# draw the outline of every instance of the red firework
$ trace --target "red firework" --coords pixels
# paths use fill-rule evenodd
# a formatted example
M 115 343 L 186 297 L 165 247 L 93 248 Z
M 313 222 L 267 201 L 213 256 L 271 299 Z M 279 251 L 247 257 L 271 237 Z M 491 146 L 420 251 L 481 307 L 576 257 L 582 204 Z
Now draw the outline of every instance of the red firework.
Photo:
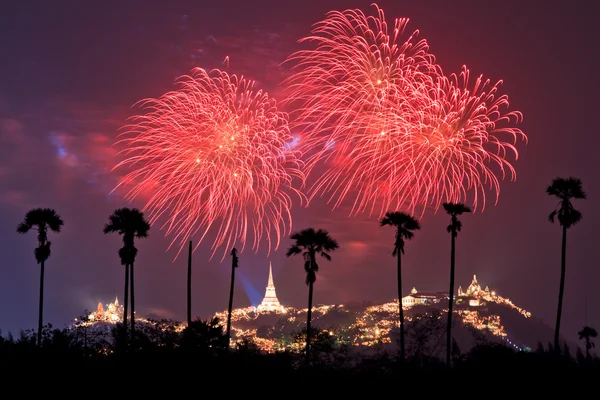
M 284 82 L 289 90 L 288 102 L 297 108 L 296 123 L 303 133 L 303 148 L 309 173 L 320 163 L 324 167 L 309 190 L 309 199 L 326 194 L 335 209 L 346 199 L 352 199 L 351 215 L 366 211 L 382 214 L 390 209 L 409 208 L 434 204 L 436 210 L 443 201 L 457 201 L 471 190 L 475 193 L 475 205 L 486 182 L 498 190 L 498 179 L 484 163 L 490 160 L 513 173 L 515 169 L 504 159 L 507 149 L 516 152 L 515 146 L 499 140 L 495 135 L 507 133 L 513 136 L 524 136 L 519 129 L 497 127 L 498 123 L 509 121 L 512 116 L 520 118 L 518 113 L 501 114 L 501 108 L 509 103 L 504 95 L 495 100 L 498 83 L 491 88 L 479 81 L 472 92 L 458 84 L 456 77 L 445 78 L 425 40 L 417 40 L 418 31 L 405 35 L 408 19 L 394 19 L 392 30 L 388 28 L 383 11 L 375 5 L 376 15 L 367 16 L 359 10 L 331 11 L 324 20 L 316 24 L 311 35 L 300 41 L 315 43 L 314 48 L 295 52 L 287 61 L 294 63 L 294 74 Z M 457 144 L 441 152 L 437 149 L 440 137 L 453 136 Z
M 298 193 L 291 182 L 297 178 L 304 181 L 296 151 L 288 145 L 292 142 L 287 114 L 278 111 L 276 103 L 266 92 L 253 90 L 253 81 L 217 70 L 208 72 L 196 67 L 190 75 L 182 76 L 177 81 L 179 88 L 156 99 L 147 99 L 140 102 L 146 113 L 131 118 L 131 123 L 124 127 L 120 144 L 124 146 L 125 159 L 114 168 L 127 167 L 129 171 L 118 184 L 130 186 L 126 198 L 133 199 L 143 194 L 149 197 L 143 210 L 148 210 L 151 224 L 164 217 L 165 235 L 172 236 L 171 248 L 175 242 L 180 242 L 179 252 L 193 235 L 200 234 L 196 249 L 214 227 L 213 256 L 218 248 L 223 246 L 223 257 L 239 241 L 244 249 L 247 239 L 252 240 L 252 249 L 258 250 L 260 241 L 266 237 L 268 250 L 278 247 L 282 236 L 290 233 L 292 200 L 289 193 Z
M 486 202 L 486 190 L 494 194 L 496 204 L 500 191 L 500 181 L 508 176 L 513 181 L 517 174 L 508 157 L 518 159 L 516 144 L 519 139 L 527 142 L 527 135 L 513 125 L 522 121 L 522 114 L 517 111 L 508 111 L 509 103 L 507 94 L 499 94 L 500 80 L 494 84 L 480 75 L 471 86 L 468 69 L 463 65 L 461 73 L 438 77 L 436 87 L 430 92 L 430 100 L 419 116 L 420 122 L 396 151 L 403 164 L 397 174 L 390 174 L 391 180 L 390 188 L 404 188 L 395 199 L 399 203 L 408 204 L 412 211 L 419 204 L 432 206 L 436 210 L 445 202 L 470 202 L 475 210 L 480 204 L 482 212 Z

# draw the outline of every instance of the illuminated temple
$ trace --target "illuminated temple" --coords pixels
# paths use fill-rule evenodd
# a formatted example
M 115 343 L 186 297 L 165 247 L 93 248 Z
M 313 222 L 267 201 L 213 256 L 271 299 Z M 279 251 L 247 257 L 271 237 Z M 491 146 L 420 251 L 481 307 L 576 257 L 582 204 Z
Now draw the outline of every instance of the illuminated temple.
M 88 317 L 90 321 L 97 322 L 107 322 L 114 323 L 118 322 L 122 320 L 123 310 L 123 305 L 120 305 L 117 296 L 114 303 L 107 304 L 106 309 L 103 306 L 101 302 L 99 302 L 96 311 L 91 313 Z
M 461 297 L 469 298 L 469 306 L 479 306 L 482 300 L 489 301 L 493 301 L 496 297 L 495 291 L 491 291 L 487 285 L 483 290 L 477 280 L 476 275 L 473 275 L 473 279 L 471 283 L 465 292 L 462 288 L 463 287 L 459 286 L 458 291 L 458 296 Z
M 269 275 L 265 295 L 262 301 L 255 310 L 260 313 L 269 312 L 285 313 L 285 306 L 281 305 L 277 297 L 273 280 L 272 271 L 272 266 L 270 262 L 269 271 Z

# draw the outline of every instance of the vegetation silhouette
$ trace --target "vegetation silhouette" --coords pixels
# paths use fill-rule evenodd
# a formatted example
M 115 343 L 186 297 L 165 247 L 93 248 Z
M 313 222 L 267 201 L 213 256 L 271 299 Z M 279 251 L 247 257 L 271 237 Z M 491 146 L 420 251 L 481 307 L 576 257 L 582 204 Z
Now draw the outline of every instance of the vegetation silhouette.
M 564 291 L 566 264 L 566 250 L 567 230 L 581 220 L 582 214 L 574 208 L 571 202 L 572 199 L 585 199 L 586 195 L 583 189 L 581 179 L 573 177 L 564 178 L 556 177 L 546 189 L 547 194 L 558 198 L 559 202 L 555 208 L 549 215 L 549 221 L 553 224 L 556 218 L 562 227 L 561 267 L 560 284 L 559 289 L 557 313 L 554 338 L 554 347 L 555 351 L 559 351 L 560 347 L 559 340 L 561 319 Z
M 588 326 L 584 326 L 582 330 L 578 332 L 579 338 L 580 340 L 584 340 L 585 342 L 586 354 L 586 358 L 589 359 L 590 357 L 590 350 L 595 347 L 595 343 L 591 341 L 591 339 L 597 337 L 597 331 L 593 328 Z
M 37 347 L 34 330 L 25 331 L 16 336 L 0 337 L 0 366 L 5 367 L 5 379 L 11 370 L 16 374 L 34 365 L 41 370 L 59 366 L 62 374 L 81 373 L 88 377 L 112 377 L 133 370 L 146 377 L 159 377 L 164 382 L 170 382 L 170 378 L 179 380 L 191 372 L 199 373 L 204 382 L 227 381 L 236 385 L 253 384 L 267 378 L 275 382 L 310 382 L 329 385 L 343 384 L 356 390 L 359 386 L 388 389 L 393 382 L 422 377 L 444 379 L 447 375 L 443 355 L 444 318 L 441 312 L 427 312 L 420 314 L 418 328 L 407 322 L 407 350 L 422 346 L 419 352 L 407 351 L 406 362 L 402 362 L 397 351 L 373 346 L 366 352 L 349 343 L 331 330 L 314 327 L 311 343 L 311 364 L 307 365 L 303 346 L 307 331 L 303 329 L 294 333 L 292 340 L 298 345 L 291 349 L 273 352 L 261 351 L 257 341 L 248 338 L 228 350 L 224 324 L 216 318 L 206 320 L 196 319 L 191 326 L 181 330 L 181 322 L 170 320 L 138 320 L 135 335 L 135 351 L 127 352 L 119 351 L 119 346 L 127 346 L 122 327 L 116 324 L 108 331 L 104 328 L 96 330 L 84 323 L 62 329 L 55 329 L 49 324 L 43 327 L 42 348 Z M 575 371 L 582 380 L 589 379 L 584 372 L 600 371 L 600 360 L 596 355 L 584 356 L 579 348 L 574 357 L 566 347 L 556 354 L 550 342 L 547 349 L 540 345 L 537 351 L 517 351 L 501 343 L 482 340 L 464 353 L 454 344 L 452 371 L 463 377 L 474 378 L 476 373 L 483 372 L 488 379 L 497 379 L 504 385 L 517 381 L 519 386 L 534 371 L 549 374 L 568 374 L 572 378 L 577 378 Z M 535 391 L 540 389 L 532 382 Z
M 394 249 L 392 255 L 397 257 L 397 282 L 398 292 L 399 314 L 400 344 L 400 358 L 402 362 L 405 358 L 405 340 L 404 317 L 404 311 L 402 305 L 402 280 L 401 257 L 404 252 L 405 239 L 408 240 L 412 239 L 414 235 L 413 231 L 421 229 L 420 223 L 412 216 L 403 212 L 387 212 L 384 217 L 380 220 L 380 226 L 391 226 L 396 228 L 396 232 L 394 245 Z
M 24 234 L 33 229 L 38 231 L 38 246 L 34 250 L 34 254 L 36 261 L 40 266 L 39 304 L 38 318 L 37 345 L 41 347 L 43 323 L 43 308 L 45 263 L 51 255 L 51 243 L 48 239 L 48 230 L 59 234 L 64 222 L 54 209 L 46 208 L 36 208 L 27 212 L 23 220 L 17 227 L 17 233 Z
M 329 261 L 331 260 L 330 252 L 335 251 L 339 246 L 336 240 L 332 238 L 326 230 L 320 229 L 308 228 L 294 233 L 289 237 L 296 242 L 291 245 L 287 251 L 286 256 L 288 257 L 302 253 L 304 260 L 304 267 L 306 274 L 306 283 L 309 287 L 308 306 L 306 332 L 306 361 L 310 362 L 311 321 L 312 313 L 313 287 L 319 267 L 316 258 L 317 254 Z
M 105 225 L 103 230 L 104 234 L 113 233 L 117 233 L 123 236 L 123 246 L 119 251 L 120 263 L 125 266 L 125 282 L 124 305 L 123 330 L 127 332 L 127 314 L 128 300 L 130 300 L 131 308 L 131 340 L 135 341 L 135 319 L 134 274 L 134 264 L 137 253 L 137 249 L 134 242 L 136 238 L 147 238 L 150 227 L 149 223 L 145 220 L 142 212 L 135 208 L 121 208 L 114 211 L 109 217 L 109 222 Z M 128 299 L 128 294 L 129 290 L 131 295 L 131 299 Z
M 187 277 L 187 324 L 189 327 L 192 323 L 192 240 L 189 241 L 188 252 Z
M 449 297 L 448 316 L 447 329 L 446 352 L 446 363 L 449 368 L 451 362 L 452 342 L 452 316 L 454 292 L 455 266 L 455 240 L 462 227 L 462 222 L 457 218 L 464 213 L 470 213 L 471 209 L 463 203 L 444 203 L 443 207 L 447 214 L 451 215 L 451 220 L 450 225 L 447 226 L 447 230 L 451 235 L 451 252 L 450 275 Z

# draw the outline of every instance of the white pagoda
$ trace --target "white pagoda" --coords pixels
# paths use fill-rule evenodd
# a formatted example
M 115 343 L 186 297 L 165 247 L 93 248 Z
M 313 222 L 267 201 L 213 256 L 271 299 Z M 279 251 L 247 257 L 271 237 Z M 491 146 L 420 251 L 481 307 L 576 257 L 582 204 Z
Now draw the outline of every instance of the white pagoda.
M 273 281 L 272 270 L 272 266 L 270 262 L 268 282 L 266 289 L 265 295 L 262 301 L 255 310 L 260 313 L 268 312 L 285 313 L 285 306 L 281 305 L 276 295 L 275 287 Z

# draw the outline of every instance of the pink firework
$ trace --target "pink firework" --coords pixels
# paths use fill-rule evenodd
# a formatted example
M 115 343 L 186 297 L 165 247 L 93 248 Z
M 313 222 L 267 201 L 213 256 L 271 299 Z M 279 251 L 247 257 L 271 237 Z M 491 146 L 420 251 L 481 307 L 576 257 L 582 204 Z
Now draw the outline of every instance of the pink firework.
M 287 115 L 277 109 L 276 101 L 260 90 L 254 91 L 254 82 L 219 70 L 207 71 L 196 67 L 191 74 L 178 78 L 179 88 L 156 99 L 145 99 L 140 104 L 147 112 L 132 118 L 130 124 L 124 127 L 120 144 L 124 146 L 125 159 L 115 167 L 129 168 L 118 186 L 130 186 L 126 196 L 129 200 L 143 195 L 147 200 L 144 210 L 149 212 L 151 223 L 164 219 L 163 228 L 167 236 L 172 236 L 171 246 L 180 243 L 178 254 L 192 236 L 200 234 L 196 247 L 213 231 L 212 258 L 219 247 L 223 247 L 223 258 L 239 240 L 243 249 L 248 241 L 252 241 L 252 249 L 258 250 L 260 241 L 266 239 L 268 251 L 278 248 L 282 236 L 289 234 L 291 227 L 292 192 L 301 195 L 294 188 L 294 179 L 304 180 L 296 150 L 290 146 L 292 142 Z
M 391 183 L 403 160 L 390 152 L 400 147 L 419 120 L 420 109 L 430 102 L 428 97 L 437 80 L 438 68 L 425 40 L 417 40 L 418 32 L 405 33 L 409 19 L 394 19 L 392 27 L 388 28 L 383 11 L 376 6 L 376 16 L 367 16 L 359 10 L 332 11 L 328 13 L 326 19 L 316 24 L 311 35 L 301 40 L 315 45 L 312 49 L 297 51 L 287 61 L 294 64 L 294 74 L 283 83 L 289 88 L 288 103 L 297 109 L 294 122 L 303 134 L 302 143 L 309 173 L 318 163 L 324 163 L 326 168 L 309 190 L 310 199 L 319 194 L 328 194 L 335 208 L 348 196 L 354 196 L 353 214 L 371 207 L 378 201 L 384 213 L 390 206 L 391 199 L 381 182 Z
M 515 145 L 518 138 L 527 139 L 522 131 L 511 126 L 522 118 L 520 113 L 507 111 L 508 97 L 497 93 L 501 82 L 494 85 L 480 77 L 470 89 L 467 69 L 458 76 L 445 77 L 432 55 L 425 40 L 416 41 L 418 31 L 404 35 L 408 19 L 394 19 L 393 28 L 389 30 L 382 10 L 376 6 L 376 16 L 367 16 L 359 10 L 332 11 L 326 19 L 316 24 L 311 36 L 300 41 L 315 43 L 313 49 L 297 51 L 288 60 L 294 64 L 294 74 L 284 82 L 289 88 L 288 102 L 298 109 L 296 122 L 303 135 L 302 150 L 306 157 L 307 172 L 317 176 L 309 190 L 310 200 L 318 195 L 327 196 L 334 208 L 349 200 L 352 214 L 363 212 L 382 215 L 391 209 L 424 210 L 432 205 L 436 211 L 443 202 L 472 201 L 475 207 L 485 205 L 485 190 L 490 189 L 499 194 L 499 181 L 507 174 L 514 178 L 514 169 L 506 157 L 511 153 L 516 158 L 518 154 Z
M 467 202 L 472 204 L 474 210 L 479 206 L 484 209 L 486 202 L 486 191 L 492 192 L 497 203 L 500 191 L 500 181 L 506 178 L 515 179 L 516 171 L 510 160 L 518 160 L 517 141 L 527 141 L 526 135 L 514 125 L 522 121 L 522 114 L 517 111 L 509 111 L 508 95 L 498 92 L 502 81 L 493 84 L 480 75 L 474 82 L 470 82 L 469 71 L 464 65 L 461 73 L 438 77 L 436 88 L 430 92 L 430 101 L 419 116 L 420 122 L 397 150 L 403 164 L 389 186 L 403 189 L 396 200 L 400 203 L 408 204 L 413 210 L 418 204 L 431 206 L 436 210 L 445 202 Z

